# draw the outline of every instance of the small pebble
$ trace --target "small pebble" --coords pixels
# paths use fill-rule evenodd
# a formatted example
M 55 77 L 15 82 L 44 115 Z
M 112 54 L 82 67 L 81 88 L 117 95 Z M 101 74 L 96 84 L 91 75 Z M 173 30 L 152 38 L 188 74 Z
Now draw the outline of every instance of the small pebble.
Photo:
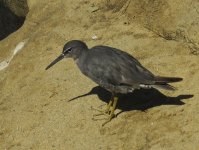
M 92 38 L 93 40 L 97 40 L 99 38 L 95 35 L 93 35 Z

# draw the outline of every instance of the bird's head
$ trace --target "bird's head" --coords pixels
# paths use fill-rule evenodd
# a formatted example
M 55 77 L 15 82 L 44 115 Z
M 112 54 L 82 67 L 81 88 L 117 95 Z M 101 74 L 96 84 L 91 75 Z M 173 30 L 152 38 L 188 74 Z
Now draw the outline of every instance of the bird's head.
M 73 58 L 75 60 L 79 58 L 84 51 L 88 49 L 87 45 L 83 42 L 79 40 L 74 40 L 67 42 L 64 46 L 61 55 L 60 55 L 46 67 L 46 71 L 48 69 L 58 62 L 64 58 Z

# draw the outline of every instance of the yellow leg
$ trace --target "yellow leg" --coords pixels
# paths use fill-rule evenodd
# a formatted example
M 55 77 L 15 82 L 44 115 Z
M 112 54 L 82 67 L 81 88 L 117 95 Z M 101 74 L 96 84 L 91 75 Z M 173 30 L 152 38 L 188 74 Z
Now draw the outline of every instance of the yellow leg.
M 110 109 L 113 103 L 113 96 L 112 96 L 108 104 L 107 105 L 105 111 L 104 109 L 100 109 L 91 107 L 91 108 L 100 112 L 100 114 L 97 114 L 93 116 L 105 115 L 109 114 L 111 110 Z
M 108 113 L 109 113 L 109 112 L 114 100 L 114 97 L 112 95 L 110 102 L 109 100 L 109 104 L 108 104 L 106 109 L 105 112 Z
M 118 97 L 116 97 L 118 96 L 114 97 L 112 108 L 108 118 L 106 119 L 108 120 L 101 125 L 103 126 L 112 120 L 115 116 L 114 112 L 118 101 Z

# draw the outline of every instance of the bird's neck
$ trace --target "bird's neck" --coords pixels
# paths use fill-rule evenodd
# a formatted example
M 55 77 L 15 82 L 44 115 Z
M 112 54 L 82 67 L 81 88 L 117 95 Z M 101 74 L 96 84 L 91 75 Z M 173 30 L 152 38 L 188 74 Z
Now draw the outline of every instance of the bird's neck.
M 78 50 L 76 54 L 76 55 L 73 56 L 73 58 L 76 63 L 80 60 L 83 60 L 84 58 L 87 54 L 88 50 L 86 49 L 80 49 L 82 50 Z
M 77 58 L 75 59 L 74 60 L 78 67 L 81 71 L 84 75 L 84 73 L 82 69 L 84 68 L 84 67 L 86 59 L 88 59 L 87 56 L 88 52 L 86 50 L 84 53 L 83 51 L 79 57 L 75 57 Z

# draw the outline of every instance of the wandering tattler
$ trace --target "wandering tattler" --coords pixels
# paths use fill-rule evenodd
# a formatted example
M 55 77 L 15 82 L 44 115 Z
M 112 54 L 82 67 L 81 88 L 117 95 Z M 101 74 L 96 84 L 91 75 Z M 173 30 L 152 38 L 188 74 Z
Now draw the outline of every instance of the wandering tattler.
M 182 78 L 176 77 L 164 77 L 156 76 L 149 71 L 140 64 L 134 57 L 127 53 L 118 49 L 106 46 L 96 46 L 89 49 L 85 43 L 79 40 L 73 40 L 66 43 L 60 56 L 57 57 L 52 63 L 47 66 L 46 70 L 48 69 L 58 62 L 64 58 L 73 58 L 81 71 L 85 75 L 98 84 L 102 87 L 111 92 L 112 96 L 105 110 L 101 110 L 102 113 L 108 115 L 107 121 L 103 125 L 110 121 L 114 116 L 114 112 L 118 99 L 117 93 L 128 93 L 132 92 L 136 89 L 142 89 L 159 88 L 169 90 L 175 90 L 175 88 L 167 83 L 178 82 L 182 80 Z

